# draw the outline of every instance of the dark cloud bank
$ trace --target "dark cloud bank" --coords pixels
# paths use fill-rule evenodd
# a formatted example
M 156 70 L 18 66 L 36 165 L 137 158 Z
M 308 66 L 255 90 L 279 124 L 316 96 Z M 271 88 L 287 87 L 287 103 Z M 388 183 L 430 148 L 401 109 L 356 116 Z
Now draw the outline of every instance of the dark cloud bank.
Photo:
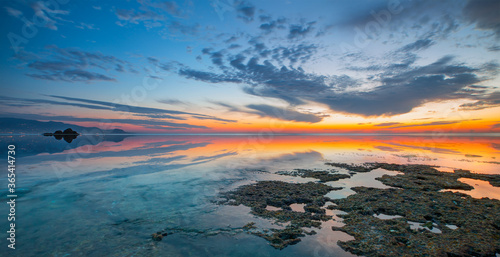
M 463 98 L 479 98 L 471 93 L 464 93 L 468 86 L 481 82 L 476 69 L 462 64 L 457 64 L 452 56 L 445 56 L 435 62 L 425 66 L 408 65 L 407 69 L 396 69 L 386 70 L 381 74 L 379 81 L 380 85 L 368 91 L 348 91 L 344 89 L 355 86 L 361 82 L 346 75 L 336 75 L 328 76 L 307 72 L 300 67 L 296 68 L 284 66 L 279 67 L 269 60 L 260 60 L 257 56 L 247 59 L 243 56 L 239 55 L 229 59 L 227 67 L 220 59 L 216 62 L 225 72 L 217 73 L 185 68 L 178 69 L 178 74 L 184 77 L 210 83 L 230 82 L 244 85 L 243 90 L 247 93 L 253 95 L 281 99 L 293 106 L 299 105 L 309 102 L 314 102 L 327 105 L 330 109 L 341 112 L 367 116 L 394 115 L 406 113 L 427 102 Z M 495 103 L 490 98 L 496 96 L 490 95 L 489 103 Z

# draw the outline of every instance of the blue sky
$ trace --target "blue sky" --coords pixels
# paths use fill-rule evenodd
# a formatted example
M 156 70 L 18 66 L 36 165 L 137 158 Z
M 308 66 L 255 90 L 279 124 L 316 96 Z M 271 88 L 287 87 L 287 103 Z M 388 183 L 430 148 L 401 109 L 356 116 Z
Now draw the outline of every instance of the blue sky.
M 24 1 L 2 1 L 1 49 L 2 103 L 1 116 L 63 121 L 87 125 L 105 124 L 134 131 L 178 132 L 255 131 L 276 123 L 290 131 L 357 131 L 415 129 L 442 126 L 451 130 L 451 124 L 465 124 L 457 130 L 494 131 L 499 128 L 500 93 L 497 88 L 500 51 L 500 34 L 499 1 L 263 1 L 218 0 L 204 1 L 74 1 L 68 0 Z

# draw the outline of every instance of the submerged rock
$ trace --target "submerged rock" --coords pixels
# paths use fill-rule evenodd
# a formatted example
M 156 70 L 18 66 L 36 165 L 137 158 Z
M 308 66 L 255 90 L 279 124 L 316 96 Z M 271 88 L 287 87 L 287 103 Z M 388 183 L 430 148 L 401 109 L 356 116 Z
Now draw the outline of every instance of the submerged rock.
M 157 232 L 151 235 L 153 240 L 156 241 L 161 241 L 165 235 L 166 237 L 167 235 L 167 233 L 163 233 L 159 231 L 160 232 Z

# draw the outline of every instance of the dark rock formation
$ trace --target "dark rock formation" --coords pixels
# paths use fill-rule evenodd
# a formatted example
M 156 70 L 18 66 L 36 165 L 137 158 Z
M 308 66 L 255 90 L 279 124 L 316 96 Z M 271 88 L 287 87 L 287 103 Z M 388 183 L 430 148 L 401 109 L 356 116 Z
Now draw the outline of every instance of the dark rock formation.
M 58 130 L 53 133 L 43 133 L 44 136 L 53 136 L 58 140 L 64 139 L 66 142 L 70 143 L 80 135 L 79 133 L 75 131 L 70 128 L 65 129 L 64 131 Z

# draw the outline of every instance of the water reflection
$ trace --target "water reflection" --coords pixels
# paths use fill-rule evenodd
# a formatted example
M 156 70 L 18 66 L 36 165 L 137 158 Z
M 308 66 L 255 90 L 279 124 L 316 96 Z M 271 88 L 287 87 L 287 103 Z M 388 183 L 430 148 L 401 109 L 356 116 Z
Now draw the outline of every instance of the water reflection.
M 206 237 L 180 233 L 167 236 L 162 242 L 153 244 L 149 238 L 152 233 L 168 228 L 185 228 L 194 230 L 210 230 L 242 226 L 250 222 L 271 227 L 271 221 L 253 216 L 248 207 L 220 206 L 213 203 L 219 193 L 259 180 L 279 180 L 293 182 L 305 182 L 313 179 L 276 175 L 277 171 L 297 169 L 335 169 L 324 165 L 325 161 L 349 163 L 377 162 L 430 164 L 440 166 L 447 171 L 459 168 L 482 173 L 499 174 L 500 137 L 442 137 L 438 138 L 403 136 L 278 136 L 263 138 L 256 136 L 80 136 L 69 143 L 41 136 L 18 136 L 0 137 L 3 146 L 15 143 L 17 151 L 19 204 L 18 215 L 23 218 L 21 243 L 35 248 L 21 247 L 15 251 L 21 256 L 48 255 L 61 255 L 98 252 L 102 255 L 159 255 L 184 256 L 188 254 L 196 256 L 244 256 L 251 252 L 253 256 L 310 256 L 313 252 L 338 256 L 351 256 L 336 245 L 337 239 L 345 240 L 348 235 L 330 229 L 327 225 L 338 221 L 329 221 L 316 235 L 307 237 L 300 243 L 279 251 L 267 245 L 266 240 L 246 234 L 215 235 Z M 332 197 L 343 197 L 353 193 L 348 187 L 368 184 L 383 187 L 375 178 L 384 174 L 398 174 L 390 171 L 378 170 L 365 174 L 356 174 L 351 178 L 329 183 L 333 186 L 341 186 L 346 188 L 332 193 Z M 0 224 L 3 228 L 6 224 L 3 219 Z

